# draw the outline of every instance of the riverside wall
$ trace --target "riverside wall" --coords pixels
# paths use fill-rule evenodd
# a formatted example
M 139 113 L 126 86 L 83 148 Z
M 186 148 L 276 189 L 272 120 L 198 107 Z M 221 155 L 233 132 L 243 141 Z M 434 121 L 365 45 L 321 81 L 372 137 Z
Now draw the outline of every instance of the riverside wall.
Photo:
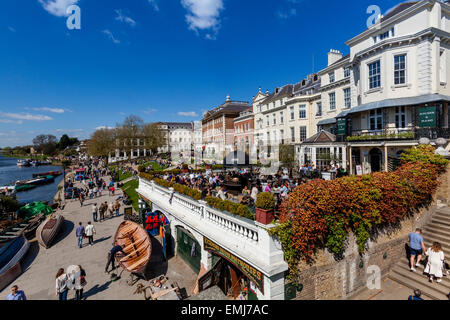
M 430 219 L 438 207 L 448 205 L 450 196 L 450 169 L 439 177 L 440 185 L 430 206 L 422 209 L 412 217 L 403 221 L 397 228 L 385 230 L 374 239 L 368 243 L 368 249 L 362 257 L 359 253 L 355 235 L 351 234 L 348 240 L 348 245 L 342 260 L 337 261 L 332 253 L 322 249 L 316 254 L 314 263 L 310 266 L 304 262 L 299 263 L 297 267 L 299 272 L 295 282 L 302 285 L 302 289 L 296 293 L 295 300 L 332 300 L 347 299 L 368 288 L 368 283 L 373 285 L 374 270 L 379 270 L 382 278 L 386 276 L 394 265 L 402 259 L 406 261 L 407 253 L 407 235 L 418 227 L 424 226 Z

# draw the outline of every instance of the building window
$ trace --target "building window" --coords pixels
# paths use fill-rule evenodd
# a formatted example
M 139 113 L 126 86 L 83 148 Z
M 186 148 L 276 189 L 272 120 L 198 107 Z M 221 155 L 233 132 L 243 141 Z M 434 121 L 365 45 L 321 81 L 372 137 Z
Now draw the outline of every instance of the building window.
M 307 128 L 306 126 L 302 126 L 298 129 L 300 129 L 300 142 L 302 142 L 306 140 L 307 136 Z
M 294 120 L 295 115 L 294 112 L 294 107 L 290 107 L 291 119 L 292 120 Z
M 445 49 L 441 49 L 440 52 L 440 82 L 442 83 L 446 83 L 447 81 L 446 77 L 447 79 L 446 56 L 446 51 Z
M 345 78 L 350 77 L 350 67 L 345 67 L 344 70 L 344 76 Z
M 345 90 L 344 88 L 344 102 L 345 108 L 351 108 L 351 101 L 350 88 L 346 88 Z
M 276 115 L 274 112 L 273 117 L 273 125 L 276 125 Z
M 270 125 L 269 116 L 269 115 L 266 116 L 266 121 L 268 127 Z
M 369 69 L 369 89 L 379 88 L 381 85 L 380 66 L 380 62 L 379 60 L 375 62 L 368 65 Z
M 290 128 L 291 132 L 291 141 L 294 142 L 295 142 L 295 128 L 293 127 Z
M 319 102 L 317 104 L 317 111 L 316 116 L 322 116 L 322 104 L 323 103 Z
M 371 109 L 369 118 L 370 130 L 381 130 L 382 128 L 382 109 L 375 109 L 377 110 L 372 110 Z
M 403 106 L 401 107 L 396 107 L 395 110 L 395 120 L 396 128 L 405 128 L 406 126 L 406 114 L 405 107 Z
M 283 104 L 283 99 L 281 99 L 280 102 L 280 106 L 284 105 Z
M 280 130 L 280 134 L 281 144 L 284 144 L 284 130 Z
M 395 85 L 404 84 L 406 83 L 406 55 L 398 55 L 394 57 L 394 83 Z
M 306 119 L 306 105 L 300 105 L 299 108 L 299 118 L 302 119 Z
M 380 41 L 385 39 L 389 37 L 389 31 L 387 31 L 379 35 L 379 37 Z
M 336 108 L 336 101 L 335 92 L 329 94 L 330 106 L 330 110 L 335 110 Z
M 272 108 L 275 108 L 275 102 L 272 103 Z
M 333 72 L 329 74 L 329 79 L 330 83 L 336 82 L 335 81 L 335 73 Z
M 284 122 L 284 112 L 280 112 L 280 123 L 283 124 Z

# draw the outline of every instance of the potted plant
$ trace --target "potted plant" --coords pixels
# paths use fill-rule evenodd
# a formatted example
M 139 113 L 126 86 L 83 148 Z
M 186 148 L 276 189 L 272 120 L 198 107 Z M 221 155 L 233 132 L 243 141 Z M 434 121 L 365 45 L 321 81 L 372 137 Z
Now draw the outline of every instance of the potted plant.
M 273 194 L 268 192 L 263 192 L 258 194 L 256 202 L 256 221 L 257 221 L 265 225 L 270 224 L 274 219 L 275 199 Z

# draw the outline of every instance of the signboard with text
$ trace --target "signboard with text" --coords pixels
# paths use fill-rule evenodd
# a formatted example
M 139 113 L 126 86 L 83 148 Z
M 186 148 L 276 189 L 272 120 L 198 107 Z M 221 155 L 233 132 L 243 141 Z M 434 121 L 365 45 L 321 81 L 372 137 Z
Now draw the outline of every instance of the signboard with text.
M 264 292 L 264 275 L 259 271 L 254 268 L 250 265 L 234 255 L 227 250 L 221 247 L 209 239 L 204 236 L 204 249 L 210 252 L 222 257 L 231 263 L 244 273 L 249 279 L 251 281 L 256 285 L 263 294 Z
M 431 106 L 433 107 L 421 107 L 418 109 L 419 121 L 419 127 L 423 128 L 432 127 L 436 127 L 437 122 L 436 117 L 437 112 L 436 111 L 436 106 Z
M 341 118 L 337 119 L 337 134 L 340 135 L 345 135 L 346 133 L 346 119 L 344 118 Z

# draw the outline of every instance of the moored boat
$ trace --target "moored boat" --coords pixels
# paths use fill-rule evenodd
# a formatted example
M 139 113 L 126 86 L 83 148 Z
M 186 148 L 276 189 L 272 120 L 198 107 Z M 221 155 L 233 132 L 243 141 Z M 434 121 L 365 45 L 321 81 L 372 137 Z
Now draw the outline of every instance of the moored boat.
M 33 202 L 22 207 L 17 211 L 18 217 L 21 219 L 27 220 L 41 213 L 43 213 L 46 215 L 53 213 L 53 209 L 49 206 L 41 202 Z
M 40 224 L 36 231 L 36 236 L 39 244 L 48 249 L 52 244 L 54 240 L 60 231 L 64 221 L 64 217 L 59 214 L 53 214 L 48 216 L 46 220 Z
M 28 160 L 19 159 L 18 161 L 17 159 L 17 166 L 22 167 L 26 167 L 30 166 L 30 161 Z
M 138 224 L 130 221 L 123 221 L 118 228 L 115 235 L 114 245 L 125 245 L 123 250 L 127 255 L 119 257 L 118 260 L 120 266 L 129 272 L 137 274 L 145 278 L 144 274 L 148 263 L 150 259 L 152 249 L 150 237 L 144 228 Z
M 46 214 L 42 213 L 26 221 L 20 222 L 6 229 L 0 233 L 0 247 L 4 246 L 5 244 L 9 242 L 13 239 L 22 234 L 24 234 L 27 239 L 30 240 L 34 238 L 36 234 L 36 230 L 42 221 L 45 220 L 45 215 Z
M 30 246 L 30 244 L 26 238 L 24 234 L 22 234 L 16 238 L 0 248 L 0 291 L 4 288 L 15 279 L 22 273 L 22 269 L 20 263 L 26 254 Z
M 47 176 L 51 176 L 55 177 L 60 175 L 63 173 L 60 171 L 48 171 L 50 172 L 38 173 L 32 175 L 33 177 L 34 178 Z

